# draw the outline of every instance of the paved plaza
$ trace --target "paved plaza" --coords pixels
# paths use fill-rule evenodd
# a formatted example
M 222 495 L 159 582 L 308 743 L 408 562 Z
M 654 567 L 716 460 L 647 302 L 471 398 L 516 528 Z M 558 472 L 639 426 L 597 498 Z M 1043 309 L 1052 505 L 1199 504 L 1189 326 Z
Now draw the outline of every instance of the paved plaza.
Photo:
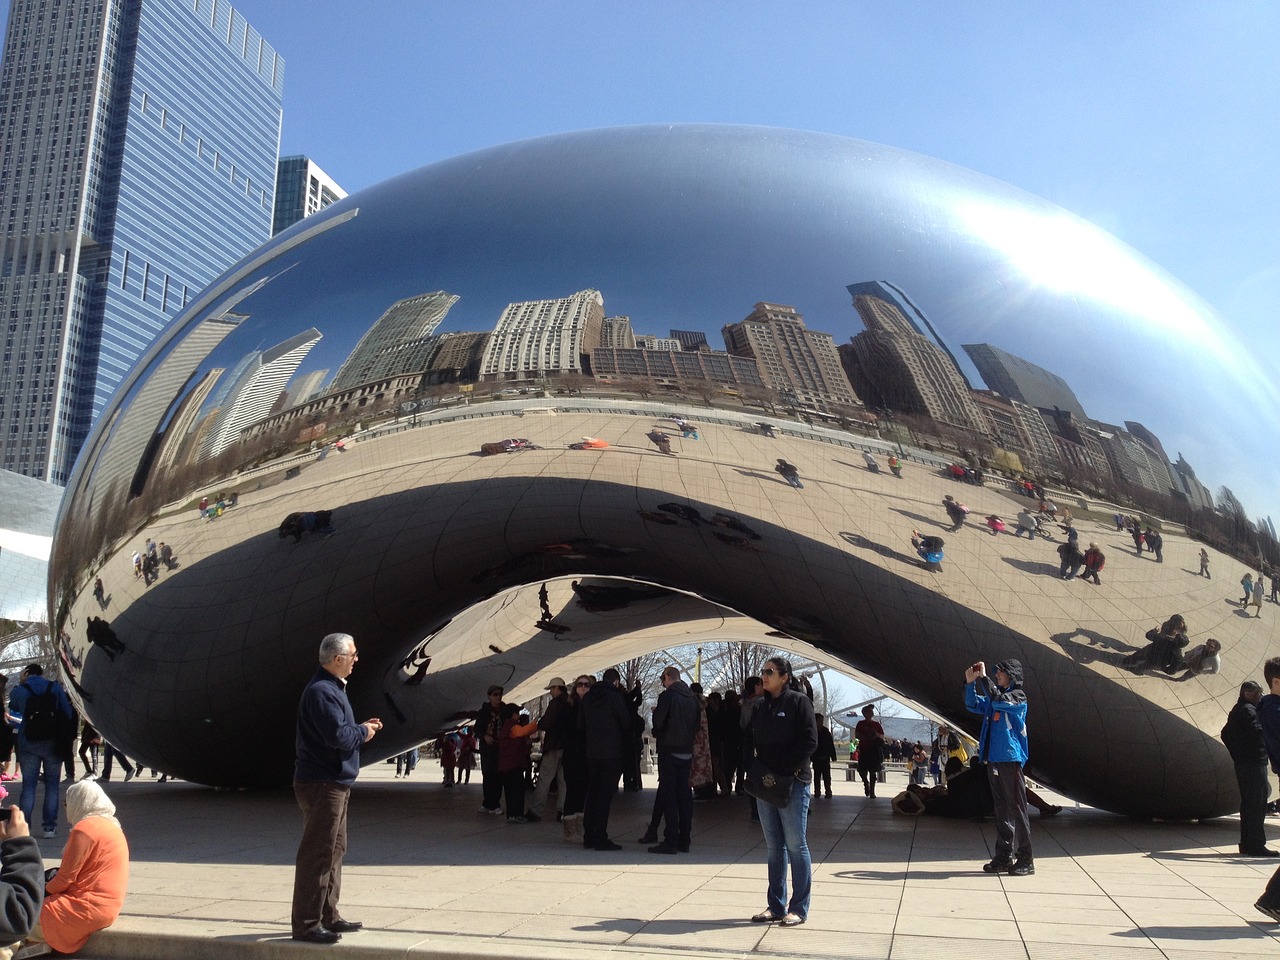
M 289 791 L 232 792 L 146 779 L 107 784 L 132 845 L 132 876 L 124 914 L 112 929 L 94 936 L 82 956 L 199 960 L 358 952 L 359 957 L 592 957 L 603 954 L 664 957 L 985 958 L 1139 960 L 1276 956 L 1280 930 L 1251 907 L 1275 864 L 1234 857 L 1239 827 L 1233 817 L 1204 823 L 1148 823 L 1070 805 L 1054 819 L 1033 819 L 1037 874 L 1023 879 L 981 874 L 995 837 L 990 823 L 893 816 L 887 797 L 904 785 L 896 773 L 875 802 L 864 799 L 859 785 L 837 780 L 835 799 L 813 801 L 809 836 L 816 871 L 809 924 L 792 929 L 752 924 L 746 918 L 764 906 L 765 872 L 763 838 L 736 797 L 696 806 L 692 853 L 672 858 L 649 855 L 639 843 L 653 799 L 653 776 L 642 793 L 617 795 L 610 831 L 625 848 L 617 854 L 589 851 L 563 843 L 558 823 L 518 825 L 477 813 L 479 784 L 444 790 L 434 763 L 423 763 L 410 780 L 395 780 L 393 764 L 365 769 L 354 792 L 342 902 L 345 916 L 364 921 L 366 929 L 327 949 L 288 940 L 292 866 L 301 820 Z M 48 858 L 61 853 L 54 841 L 41 841 Z M 1274 842 L 1280 842 L 1280 821 L 1269 821 Z

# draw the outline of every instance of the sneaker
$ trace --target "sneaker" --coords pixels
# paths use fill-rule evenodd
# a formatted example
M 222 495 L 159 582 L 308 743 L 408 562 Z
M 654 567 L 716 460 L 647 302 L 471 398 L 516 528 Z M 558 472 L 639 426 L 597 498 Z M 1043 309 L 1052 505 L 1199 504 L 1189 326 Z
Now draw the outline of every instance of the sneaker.
M 1006 857 L 995 857 L 990 862 L 983 865 L 982 870 L 987 873 L 1002 873 L 1007 871 L 1012 865 L 1012 860 Z
M 57 837 L 56 829 L 48 829 L 44 831 L 43 838 L 48 839 L 52 839 Z
M 1256 909 L 1276 922 L 1280 922 L 1280 907 L 1266 905 L 1260 900 L 1254 904 Z
M 1026 876 L 1033 875 L 1035 871 L 1033 860 L 1029 859 L 1020 859 L 1016 862 L 1008 869 L 1008 873 L 1012 876 Z
M 529 822 L 527 818 L 522 816 L 507 816 L 507 823 L 523 824 Z
M 125 772 L 124 782 L 127 783 L 136 775 L 136 770 L 132 769 Z
M 478 808 L 477 812 L 487 814 L 494 812 L 489 808 L 483 804 Z

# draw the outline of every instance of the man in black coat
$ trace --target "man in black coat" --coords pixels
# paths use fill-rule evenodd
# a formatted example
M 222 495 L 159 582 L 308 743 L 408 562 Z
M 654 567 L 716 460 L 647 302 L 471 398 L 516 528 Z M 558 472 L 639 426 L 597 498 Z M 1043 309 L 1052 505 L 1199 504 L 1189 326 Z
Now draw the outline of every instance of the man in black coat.
M 689 782 L 694 742 L 700 723 L 700 708 L 696 697 L 681 677 L 678 667 L 668 665 L 660 676 L 663 689 L 657 700 L 653 716 L 653 730 L 657 746 L 659 778 L 657 804 L 661 809 L 666 822 L 663 842 L 648 848 L 650 853 L 667 855 L 690 850 L 693 797 Z
M 1266 803 L 1269 795 L 1268 756 L 1257 708 L 1262 692 L 1261 686 L 1254 681 L 1245 681 L 1241 686 L 1238 700 L 1229 713 L 1221 736 L 1232 758 L 1241 799 L 1239 854 L 1246 856 L 1280 856 L 1280 852 L 1267 848 L 1264 825 Z
M 624 757 L 632 728 L 631 713 L 621 687 L 620 673 L 614 668 L 608 668 L 599 683 L 593 684 L 583 699 L 578 712 L 578 727 L 584 736 L 587 767 L 587 789 L 583 814 L 584 848 L 605 851 L 623 849 L 608 837 L 608 821 L 613 797 L 617 790 Z

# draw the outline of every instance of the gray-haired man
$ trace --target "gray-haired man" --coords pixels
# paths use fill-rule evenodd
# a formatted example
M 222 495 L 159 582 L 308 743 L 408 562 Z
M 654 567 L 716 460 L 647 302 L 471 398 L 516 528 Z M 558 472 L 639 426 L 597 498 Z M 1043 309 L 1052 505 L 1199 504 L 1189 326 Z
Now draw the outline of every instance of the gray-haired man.
M 358 773 L 360 748 L 383 727 L 376 717 L 357 725 L 345 688 L 358 656 L 354 639 L 348 634 L 335 633 L 325 636 L 319 647 L 319 667 L 302 694 L 298 710 L 294 793 L 304 816 L 303 835 L 297 852 L 292 911 L 292 939 L 329 945 L 341 939 L 341 933 L 360 930 L 362 923 L 342 919 L 338 911 L 342 863 L 347 844 L 347 817 L 350 788 Z

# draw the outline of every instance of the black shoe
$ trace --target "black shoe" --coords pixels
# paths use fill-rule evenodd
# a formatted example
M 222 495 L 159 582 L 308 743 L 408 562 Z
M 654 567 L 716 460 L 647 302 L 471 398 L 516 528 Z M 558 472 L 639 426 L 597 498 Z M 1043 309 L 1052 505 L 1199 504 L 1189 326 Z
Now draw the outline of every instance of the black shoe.
M 359 921 L 350 921 L 345 919 L 335 921 L 327 925 L 327 929 L 336 933 L 347 933 L 360 931 L 364 925 Z
M 1280 907 L 1266 905 L 1261 900 L 1255 903 L 1255 908 L 1274 921 L 1280 922 Z
M 690 843 L 679 843 L 676 848 L 679 853 L 686 853 L 690 852 Z
M 1008 873 L 1012 876 L 1026 876 L 1035 874 L 1034 862 L 1028 858 L 1026 859 L 1020 859 L 1008 869 Z
M 637 840 L 637 843 L 649 845 L 657 843 L 658 839 L 657 835 L 651 832 L 646 832 L 642 837 Z
M 1243 848 L 1239 848 L 1239 854 L 1243 856 L 1256 857 L 1275 857 L 1280 856 L 1280 850 L 1276 850 L 1264 847 L 1257 850 L 1246 850 Z
M 341 935 L 322 926 L 318 925 L 300 934 L 295 933 L 291 936 L 293 940 L 319 944 L 335 944 L 341 940 Z
M 648 847 L 648 852 L 652 854 L 674 855 L 678 852 L 677 847 L 668 844 L 664 842 L 653 846 Z
M 982 870 L 987 873 L 1002 873 L 1008 870 L 1012 865 L 1012 860 L 1006 857 L 995 857 L 992 861 L 983 865 Z
M 610 840 L 606 840 L 602 842 L 596 843 L 592 849 L 599 851 L 618 851 L 622 849 L 621 845 L 617 844 Z
M 543 818 L 539 815 L 531 813 L 526 813 L 524 816 L 524 821 L 531 823 L 540 822 Z

